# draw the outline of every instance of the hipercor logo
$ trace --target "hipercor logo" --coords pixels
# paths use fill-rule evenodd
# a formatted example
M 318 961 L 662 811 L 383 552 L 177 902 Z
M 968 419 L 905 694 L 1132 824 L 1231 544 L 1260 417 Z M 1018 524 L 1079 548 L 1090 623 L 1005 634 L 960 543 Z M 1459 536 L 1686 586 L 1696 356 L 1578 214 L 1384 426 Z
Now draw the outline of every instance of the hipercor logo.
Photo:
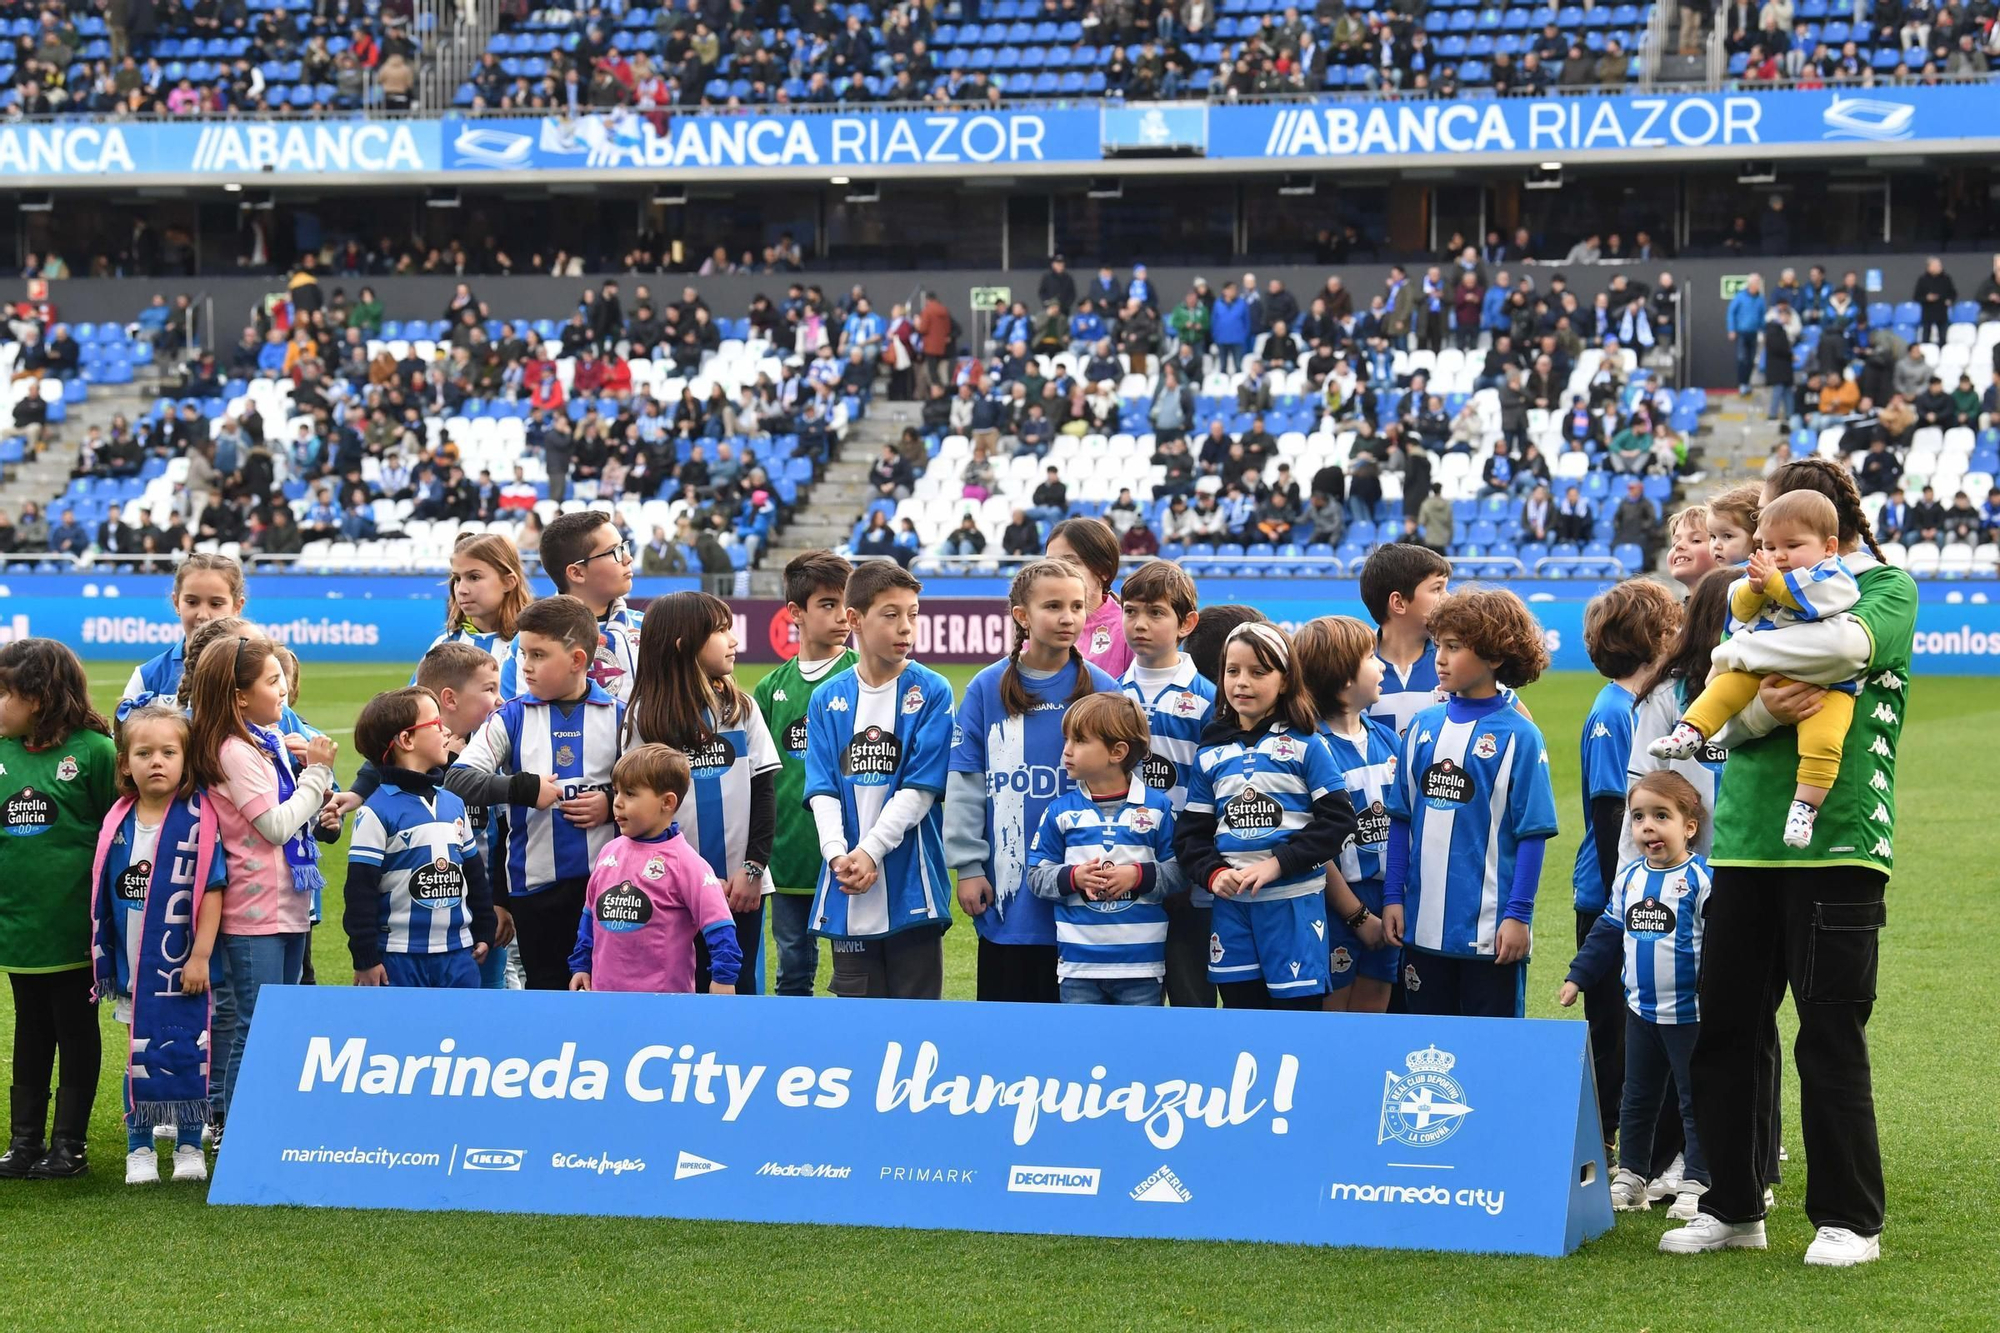
M 525 1155 L 522 1149 L 478 1148 L 467 1148 L 463 1161 L 464 1168 L 470 1171 L 498 1171 L 517 1172 L 521 1170 Z
M 725 1164 L 719 1163 L 681 1149 L 677 1156 L 674 1178 L 676 1181 L 725 1169 Z
M 1020 1192 L 1069 1195 L 1097 1195 L 1099 1188 L 1101 1172 L 1099 1168 L 1082 1168 L 1026 1165 L 1015 1165 L 1009 1168 L 1008 1192 Z

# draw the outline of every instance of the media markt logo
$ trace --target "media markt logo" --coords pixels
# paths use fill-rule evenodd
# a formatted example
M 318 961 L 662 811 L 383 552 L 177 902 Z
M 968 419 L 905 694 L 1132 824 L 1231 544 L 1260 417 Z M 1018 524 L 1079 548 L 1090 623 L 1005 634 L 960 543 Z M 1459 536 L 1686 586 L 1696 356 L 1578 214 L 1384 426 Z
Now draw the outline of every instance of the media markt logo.
M 1013 1192 L 1094 1196 L 1099 1192 L 1101 1169 L 1045 1166 L 1015 1165 L 1009 1168 L 1007 1190 Z
M 525 1156 L 524 1149 L 468 1148 L 465 1152 L 463 1162 L 464 1169 L 471 1171 L 493 1171 L 520 1172 Z
M 1152 1203 L 1183 1204 L 1191 1200 L 1191 1193 L 1169 1166 L 1164 1165 L 1143 1180 L 1130 1191 L 1130 1197 L 1137 1202 Z
M 834 1179 L 849 1179 L 852 1170 L 850 1166 L 821 1163 L 783 1163 L 766 1161 L 754 1174 L 759 1176 L 797 1178 Z
M 704 1175 L 725 1169 L 725 1165 L 683 1150 L 679 1150 L 674 1175 L 676 1181 L 691 1177 Z
M 1464 1091 L 1458 1081 L 1449 1076 L 1457 1057 L 1432 1045 L 1424 1050 L 1412 1052 L 1406 1057 L 1407 1073 L 1400 1076 L 1385 1070 L 1385 1088 L 1378 1131 L 1378 1145 L 1391 1139 L 1415 1147 L 1430 1147 L 1452 1136 L 1473 1108 L 1466 1104 Z

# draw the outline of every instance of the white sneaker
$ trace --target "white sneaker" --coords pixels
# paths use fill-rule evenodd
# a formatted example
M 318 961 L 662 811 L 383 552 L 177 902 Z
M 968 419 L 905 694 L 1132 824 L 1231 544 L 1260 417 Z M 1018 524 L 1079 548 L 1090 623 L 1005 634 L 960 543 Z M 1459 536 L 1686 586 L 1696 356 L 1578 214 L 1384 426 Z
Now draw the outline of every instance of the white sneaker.
M 1806 1252 L 1804 1262 L 1810 1266 L 1848 1267 L 1877 1260 L 1880 1256 L 1879 1236 L 1864 1237 L 1846 1228 L 1823 1226 L 1818 1229 L 1815 1239 Z
M 1614 1211 L 1647 1211 L 1650 1206 L 1646 1182 L 1642 1176 L 1635 1172 L 1620 1167 L 1615 1174 L 1609 1190 Z
M 1775 1206 L 1775 1193 L 1772 1187 L 1767 1186 L 1764 1190 L 1764 1205 L 1767 1211 Z
M 1659 1243 L 1661 1253 L 1693 1254 L 1726 1249 L 1765 1249 L 1767 1245 L 1764 1224 L 1761 1220 L 1742 1224 L 1730 1224 L 1705 1214 L 1698 1214 L 1687 1225 L 1664 1233 Z
M 1704 737 L 1697 729 L 1683 721 L 1676 724 L 1670 733 L 1651 742 L 1648 747 L 1648 752 L 1653 758 L 1678 760 L 1692 757 L 1704 742 Z
M 141 1185 L 159 1183 L 160 1179 L 156 1149 L 150 1146 L 131 1150 L 127 1153 L 125 1182 L 129 1185 Z
M 1655 1202 L 1677 1196 L 1681 1191 L 1685 1166 L 1683 1154 L 1677 1154 L 1667 1168 L 1647 1186 L 1648 1199 Z
M 177 1182 L 189 1181 L 200 1182 L 209 1179 L 205 1155 L 198 1145 L 180 1145 L 174 1150 L 172 1179 Z
M 1780 1163 L 1785 1163 L 1790 1161 L 1787 1149 L 1781 1144 L 1778 1153 L 1778 1159 Z
M 1811 844 L 1818 809 L 1804 802 L 1795 800 L 1791 804 L 1785 823 L 1783 839 L 1786 846 L 1803 850 Z
M 1678 1194 L 1673 1204 L 1669 1207 L 1667 1215 L 1671 1220 L 1693 1221 L 1699 1215 L 1699 1200 L 1707 1191 L 1707 1186 L 1695 1181 L 1682 1181 Z

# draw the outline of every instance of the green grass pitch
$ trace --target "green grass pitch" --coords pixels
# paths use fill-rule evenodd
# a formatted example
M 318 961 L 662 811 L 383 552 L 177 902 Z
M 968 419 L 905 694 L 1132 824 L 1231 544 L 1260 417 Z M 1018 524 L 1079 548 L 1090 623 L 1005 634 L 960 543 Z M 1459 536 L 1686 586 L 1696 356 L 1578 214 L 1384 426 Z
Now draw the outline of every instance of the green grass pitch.
M 1242 1245 L 643 1220 L 204 1207 L 202 1187 L 123 1185 L 116 1066 L 124 1045 L 108 1038 L 88 1178 L 58 1183 L 0 1182 L 0 1291 L 11 1328 L 34 1329 L 522 1328 L 851 1329 L 1616 1329 L 1993 1328 L 2000 1319 L 1999 1130 L 2000 976 L 1991 965 L 2000 931 L 2000 881 L 1992 855 L 2000 699 L 1990 678 L 1919 680 L 1901 757 L 1899 853 L 1871 1039 L 1890 1199 L 1882 1262 L 1846 1273 L 1803 1268 L 1805 1159 L 1797 1127 L 1797 1086 L 1787 1057 L 1788 1175 L 1770 1222 L 1771 1250 L 1679 1259 L 1655 1254 L 1663 1212 L 1620 1217 L 1614 1231 L 1563 1261 Z M 1549 739 L 1562 829 L 1547 858 L 1529 1003 L 1533 1015 L 1556 1016 L 1554 994 L 1570 955 L 1568 880 L 1578 837 L 1577 730 L 1599 681 L 1565 673 L 1524 692 Z M 302 712 L 342 741 L 341 774 L 354 769 L 347 728 L 364 700 L 407 679 L 407 667 L 306 665 Z M 972 994 L 973 931 L 962 921 L 947 935 L 947 996 Z M 320 982 L 344 984 L 351 973 L 337 924 L 315 934 Z M 99 662 L 90 671 L 100 705 L 114 700 L 130 669 Z M 11 1006 L 0 1017 L 0 1041 L 10 1036 Z

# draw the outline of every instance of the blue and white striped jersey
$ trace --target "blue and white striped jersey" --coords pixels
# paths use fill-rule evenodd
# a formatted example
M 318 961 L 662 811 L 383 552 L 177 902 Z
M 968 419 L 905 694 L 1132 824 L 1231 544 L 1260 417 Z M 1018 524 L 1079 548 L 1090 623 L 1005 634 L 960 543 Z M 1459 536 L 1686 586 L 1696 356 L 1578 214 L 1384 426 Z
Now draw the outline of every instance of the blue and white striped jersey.
M 1326 741 L 1336 767 L 1340 771 L 1359 826 L 1353 838 L 1342 850 L 1338 860 L 1339 871 L 1348 884 L 1384 879 L 1389 820 L 1386 793 L 1394 784 L 1398 765 L 1396 736 L 1386 722 L 1369 715 L 1360 719 L 1363 729 L 1361 737 L 1343 736 L 1322 724 L 1320 735 Z
M 588 673 L 592 682 L 621 704 L 628 703 L 631 699 L 636 678 L 639 631 L 633 613 L 614 610 L 613 616 L 600 624 L 600 640 Z
M 1135 779 L 1125 797 L 1098 801 L 1078 787 L 1054 799 L 1045 810 L 1029 856 L 1030 875 L 1042 893 L 1037 867 L 1046 867 L 1060 877 L 1061 869 L 1100 860 L 1152 869 L 1135 894 L 1116 900 L 1092 901 L 1075 892 L 1063 892 L 1054 902 L 1059 978 L 1163 978 L 1168 917 L 1162 899 L 1175 889 L 1174 814 L 1166 795 Z
M 593 683 L 584 698 L 568 706 L 523 695 L 498 707 L 469 742 L 454 766 L 484 774 L 535 773 L 559 780 L 565 800 L 592 790 L 610 792 L 612 768 L 620 754 L 626 706 Z M 508 809 L 508 889 L 513 897 L 533 895 L 564 879 L 588 879 L 596 855 L 618 832 L 611 821 L 585 831 L 575 826 L 556 808 L 541 810 L 515 804 Z
M 745 711 L 731 724 L 713 733 L 706 743 L 690 745 L 673 738 L 638 736 L 634 742 L 661 741 L 682 750 L 689 760 L 692 781 L 675 819 L 685 840 L 703 859 L 717 877 L 725 881 L 744 862 L 751 815 L 751 780 L 754 775 L 776 771 L 783 762 L 756 702 L 747 693 L 742 696 Z M 714 718 L 704 713 L 704 720 L 713 729 Z M 764 892 L 773 891 L 767 878 Z
M 1734 612 L 1739 596 L 1749 585 L 1748 577 L 1741 578 L 1731 588 L 1732 616 L 1729 631 L 1732 635 L 1746 630 L 1768 630 L 1789 624 L 1822 620 L 1849 610 L 1859 601 L 1858 581 L 1844 559 L 1835 554 L 1806 569 L 1783 571 L 1781 577 L 1784 590 L 1799 605 L 1796 610 L 1773 598 L 1766 600 L 1760 615 L 1746 625 Z
M 1633 714 L 1633 734 L 1626 775 L 1626 790 L 1648 772 L 1667 770 L 1682 775 L 1695 787 L 1705 815 L 1691 849 L 1706 857 L 1711 849 L 1717 796 L 1729 752 L 1706 743 L 1685 761 L 1653 758 L 1647 748 L 1651 741 L 1669 733 L 1691 702 L 1684 682 L 1667 680 L 1636 702 Z M 1621 823 L 1618 859 L 1621 865 L 1642 856 L 1628 819 Z
M 1381 654 L 1379 631 L 1376 656 L 1384 672 L 1380 697 L 1368 711 L 1368 715 L 1387 724 L 1396 735 L 1401 736 L 1414 716 L 1423 710 L 1443 702 L 1446 696 L 1439 687 L 1434 644 L 1427 639 L 1420 654 L 1405 673 Z
M 1233 732 L 1225 739 L 1212 739 L 1200 748 L 1183 814 L 1213 814 L 1216 824 L 1214 851 L 1231 867 L 1244 868 L 1271 856 L 1294 835 L 1312 823 L 1314 803 L 1331 792 L 1344 791 L 1344 781 L 1325 742 L 1315 733 L 1298 732 L 1282 722 L 1273 722 L 1256 733 Z M 1276 879 L 1247 901 L 1266 902 L 1321 893 L 1325 884 L 1322 864 L 1313 864 L 1297 875 Z
M 1697 981 L 1704 934 L 1703 911 L 1713 883 L 1705 858 L 1691 853 L 1685 862 L 1659 870 L 1640 859 L 1621 869 L 1599 925 L 1623 934 L 1622 977 L 1629 1009 L 1643 1020 L 1663 1024 L 1695 1023 L 1699 1018 Z M 1588 941 L 1578 963 L 1591 952 Z
M 1457 957 L 1491 957 L 1501 916 L 1512 891 L 1517 849 L 1523 841 L 1554 835 L 1557 823 L 1546 749 L 1538 728 L 1509 704 L 1463 721 L 1451 721 L 1449 704 L 1424 710 L 1413 718 L 1403 737 L 1397 781 L 1385 792 L 1390 817 L 1410 822 L 1410 851 L 1405 903 L 1405 943 L 1421 951 Z
M 496 632 L 481 632 L 466 624 L 439 634 L 426 649 L 425 653 L 447 642 L 465 642 L 484 651 L 494 658 L 500 669 L 499 697 L 503 701 L 514 698 L 519 691 L 513 637 L 504 638 Z M 409 684 L 413 686 L 417 683 L 417 670 L 413 669 Z
M 1148 787 L 1166 793 L 1172 810 L 1178 811 L 1186 804 L 1188 779 L 1194 765 L 1202 733 L 1212 715 L 1216 693 L 1214 685 L 1199 673 L 1190 657 L 1183 652 L 1166 685 L 1141 681 L 1136 660 L 1120 677 L 1119 689 L 1135 698 L 1147 714 L 1150 730 L 1149 755 L 1138 771 Z
M 472 947 L 470 886 L 465 865 L 480 855 L 462 799 L 438 786 L 428 798 L 386 782 L 376 789 L 355 814 L 349 850 L 349 864 L 376 867 L 380 872 L 380 892 L 376 913 L 382 953 L 436 954 Z

